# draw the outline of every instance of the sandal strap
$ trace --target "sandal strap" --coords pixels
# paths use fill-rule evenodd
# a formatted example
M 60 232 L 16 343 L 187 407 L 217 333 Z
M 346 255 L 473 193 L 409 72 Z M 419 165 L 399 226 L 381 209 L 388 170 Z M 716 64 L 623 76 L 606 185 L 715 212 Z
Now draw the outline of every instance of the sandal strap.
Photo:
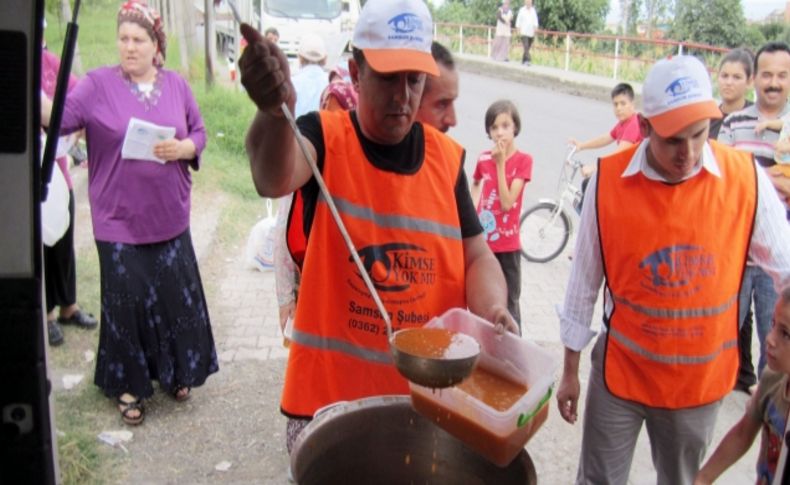
M 142 400 L 141 398 L 137 398 L 131 401 L 127 401 L 123 400 L 121 396 L 118 396 L 116 399 L 117 403 L 121 405 L 128 406 L 136 405 L 137 406 L 142 406 Z
M 121 407 L 119 410 L 123 420 L 128 424 L 133 425 L 142 423 L 144 416 L 144 408 L 141 399 L 129 402 L 123 400 L 119 398 L 116 400 Z M 133 416 L 129 413 L 136 411 L 140 412 L 137 416 Z

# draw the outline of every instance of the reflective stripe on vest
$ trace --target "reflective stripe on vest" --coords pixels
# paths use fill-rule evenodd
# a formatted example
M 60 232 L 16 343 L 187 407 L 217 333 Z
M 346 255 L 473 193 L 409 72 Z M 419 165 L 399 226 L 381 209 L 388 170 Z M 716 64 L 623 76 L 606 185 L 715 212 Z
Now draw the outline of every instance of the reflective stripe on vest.
M 662 355 L 651 352 L 632 341 L 615 329 L 610 329 L 610 337 L 619 341 L 632 352 L 641 356 L 648 360 L 665 364 L 681 364 L 685 365 L 692 364 L 701 364 L 709 362 L 720 356 L 721 352 L 734 347 L 738 344 L 737 340 L 729 340 L 724 342 L 719 349 L 708 355 L 694 355 L 690 356 L 682 355 Z
M 750 155 L 710 142 L 721 172 L 720 178 L 703 169 L 698 175 L 675 185 L 648 180 L 641 172 L 629 177 L 621 177 L 638 147 L 633 147 L 600 160 L 596 200 L 602 257 L 607 288 L 612 302 L 612 311 L 607 321 L 608 330 L 604 364 L 604 378 L 608 389 L 615 396 L 655 407 L 674 409 L 704 405 L 720 399 L 733 388 L 738 366 L 737 336 L 738 297 L 756 209 L 756 181 L 755 166 Z
M 424 127 L 424 161 L 416 173 L 402 174 L 378 169 L 366 159 L 349 114 L 345 112 L 320 112 L 325 148 L 325 157 L 322 175 L 358 253 L 378 292 L 393 323 L 393 330 L 421 325 L 452 307 L 466 307 L 463 241 L 455 196 L 455 186 L 461 170 L 463 149 L 448 137 L 429 127 Z M 408 393 L 408 384 L 393 365 L 384 322 L 352 260 L 324 199 L 319 195 L 307 243 L 282 398 L 281 408 L 288 416 L 311 416 L 318 409 L 333 402 L 379 395 Z
M 367 220 L 373 222 L 378 226 L 384 228 L 397 228 L 408 229 L 432 234 L 451 239 L 461 240 L 461 232 L 460 228 L 449 225 L 437 223 L 427 219 L 410 217 L 376 214 L 369 208 L 358 205 L 344 199 L 337 197 L 333 197 L 334 202 L 339 212 L 346 213 L 359 219 Z M 319 201 L 325 203 L 324 195 L 319 193 Z
M 651 308 L 639 305 L 616 295 L 612 295 L 612 298 L 615 303 L 626 305 L 636 312 L 649 317 L 672 319 L 716 316 L 725 312 L 734 304 L 737 302 L 739 296 L 735 295 L 721 305 L 716 307 L 700 308 L 673 309 L 669 308 Z
M 392 364 L 393 358 L 391 352 L 384 352 L 373 349 L 366 349 L 343 340 L 327 338 L 297 330 L 293 330 L 291 341 L 308 347 L 312 347 L 316 349 L 340 352 L 364 360 L 375 363 Z

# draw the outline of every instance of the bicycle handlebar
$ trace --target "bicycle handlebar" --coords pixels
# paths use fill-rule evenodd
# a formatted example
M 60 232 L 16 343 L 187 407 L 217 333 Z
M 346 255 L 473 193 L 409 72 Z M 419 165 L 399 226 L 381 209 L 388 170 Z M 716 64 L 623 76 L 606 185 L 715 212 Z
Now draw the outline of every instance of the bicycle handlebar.
M 574 168 L 582 167 L 583 163 L 573 158 L 574 155 L 579 151 L 576 145 L 569 144 L 567 150 L 565 158 L 565 163 Z

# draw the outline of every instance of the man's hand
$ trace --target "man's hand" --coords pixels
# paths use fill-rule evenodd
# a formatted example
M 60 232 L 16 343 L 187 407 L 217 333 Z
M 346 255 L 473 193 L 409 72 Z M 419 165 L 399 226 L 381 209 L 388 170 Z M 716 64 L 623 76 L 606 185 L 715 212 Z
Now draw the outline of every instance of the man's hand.
M 279 322 L 281 330 L 284 332 L 288 318 L 293 318 L 295 311 L 295 301 L 291 301 L 291 302 L 281 306 L 279 306 Z
M 489 315 L 489 319 L 495 326 L 496 333 L 503 334 L 506 330 L 517 335 L 520 335 L 518 324 L 513 318 L 507 308 L 497 305 L 493 306 Z
M 249 96 L 255 103 L 261 112 L 276 116 L 283 116 L 280 106 L 285 101 L 292 110 L 295 100 L 295 92 L 290 80 L 290 71 L 287 58 L 275 44 L 267 40 L 256 30 L 246 23 L 242 23 L 240 27 L 242 34 L 248 43 L 239 61 L 241 81 Z
M 577 411 L 580 392 L 580 385 L 578 375 L 579 370 L 580 352 L 566 347 L 564 353 L 564 360 L 563 373 L 556 396 L 560 413 L 564 420 L 573 425 L 579 417 Z
M 580 393 L 580 386 L 578 374 L 571 373 L 564 371 L 557 392 L 557 398 L 559 410 L 562 417 L 567 423 L 574 424 L 577 420 L 578 416 L 577 412 Z

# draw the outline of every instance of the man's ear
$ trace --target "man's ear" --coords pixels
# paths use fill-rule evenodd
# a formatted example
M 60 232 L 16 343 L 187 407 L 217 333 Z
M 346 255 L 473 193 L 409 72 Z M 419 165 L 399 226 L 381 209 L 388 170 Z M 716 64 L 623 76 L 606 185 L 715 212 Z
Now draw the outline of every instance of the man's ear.
M 358 65 L 356 61 L 352 58 L 348 60 L 349 75 L 351 80 L 352 85 L 357 93 L 359 93 L 359 78 L 360 70 Z
M 641 113 L 638 113 L 638 120 L 640 129 L 642 136 L 646 138 L 650 135 L 651 129 L 650 123 L 648 119 L 644 117 Z

